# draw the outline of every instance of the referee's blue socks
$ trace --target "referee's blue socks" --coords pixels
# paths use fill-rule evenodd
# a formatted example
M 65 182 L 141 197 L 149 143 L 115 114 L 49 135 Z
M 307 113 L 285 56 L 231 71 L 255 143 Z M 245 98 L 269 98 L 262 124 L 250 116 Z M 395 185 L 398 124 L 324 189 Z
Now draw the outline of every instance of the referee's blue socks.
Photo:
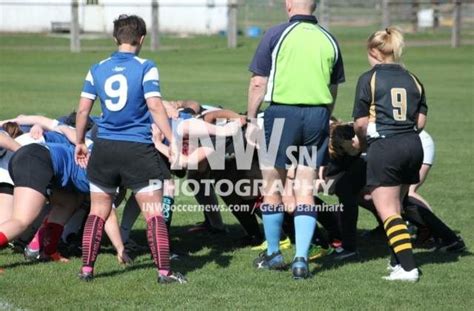
M 279 251 L 279 245 L 282 225 L 284 217 L 284 212 L 283 205 L 263 204 L 260 207 L 262 214 L 262 221 L 263 219 L 265 237 L 268 244 L 267 251 L 267 255 L 271 255 Z
M 295 258 L 299 257 L 308 258 L 308 253 L 316 226 L 317 214 L 316 206 L 307 204 L 296 205 L 296 209 L 294 215 L 295 233 L 295 237 L 296 251 Z

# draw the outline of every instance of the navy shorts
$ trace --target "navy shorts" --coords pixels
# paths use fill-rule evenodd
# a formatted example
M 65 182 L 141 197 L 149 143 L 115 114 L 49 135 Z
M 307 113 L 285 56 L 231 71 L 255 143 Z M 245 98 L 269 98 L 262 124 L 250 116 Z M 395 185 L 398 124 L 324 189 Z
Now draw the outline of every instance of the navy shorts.
M 294 164 L 312 167 L 316 168 L 326 164 L 328 159 L 329 125 L 330 111 L 328 107 L 323 105 L 316 106 L 304 105 L 290 105 L 272 104 L 265 110 L 264 119 L 264 125 L 266 144 L 268 153 L 264 160 L 265 165 L 267 165 L 282 169 L 288 168 L 288 165 Z M 281 136 L 277 135 L 273 135 L 273 140 L 280 143 L 276 149 L 276 158 L 272 146 L 272 132 L 280 133 L 280 129 L 275 125 L 282 124 Z M 283 123 L 274 121 L 278 119 L 282 119 Z

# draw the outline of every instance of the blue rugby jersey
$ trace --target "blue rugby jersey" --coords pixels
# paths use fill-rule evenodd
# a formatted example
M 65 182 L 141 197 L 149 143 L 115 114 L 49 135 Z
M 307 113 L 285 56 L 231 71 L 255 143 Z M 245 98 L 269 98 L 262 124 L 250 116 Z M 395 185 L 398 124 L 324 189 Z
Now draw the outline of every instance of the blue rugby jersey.
M 98 126 L 98 137 L 104 139 L 148 143 L 152 143 L 152 138 L 150 122 L 151 117 L 145 99 L 152 97 L 161 97 L 158 70 L 154 62 L 139 58 L 134 53 L 115 52 L 110 57 L 91 67 L 86 77 L 81 96 L 93 100 L 100 98 L 103 115 L 97 122 Z
M 56 143 L 61 144 L 59 143 L 66 144 L 72 144 L 67 138 L 66 136 L 60 133 L 52 131 L 45 131 L 43 135 L 46 143 Z
M 78 191 L 84 193 L 89 193 L 89 181 L 87 175 L 86 170 L 78 166 L 75 162 L 74 154 L 75 146 L 70 144 L 46 143 L 45 145 L 48 149 L 50 153 L 52 162 L 56 184 L 56 186 L 63 188 L 69 187 L 73 187 Z

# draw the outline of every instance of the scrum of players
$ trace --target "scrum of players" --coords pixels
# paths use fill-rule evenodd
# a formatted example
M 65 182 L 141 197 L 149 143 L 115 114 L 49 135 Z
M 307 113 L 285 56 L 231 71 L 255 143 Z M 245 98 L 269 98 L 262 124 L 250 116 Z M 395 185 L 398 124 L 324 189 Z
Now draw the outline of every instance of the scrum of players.
M 170 267 L 179 254 L 173 253 L 170 236 L 174 203 L 179 204 L 180 196 L 175 197 L 175 183 L 177 179 L 201 180 L 230 180 L 231 185 L 243 180 L 262 180 L 258 151 L 248 160 L 252 163 L 245 169 L 240 169 L 236 159 L 236 141 L 245 139 L 250 120 L 245 115 L 218 106 L 204 105 L 192 100 L 161 101 L 158 70 L 153 62 L 137 57 L 146 32 L 142 20 L 133 16 L 121 16 L 115 22 L 114 36 L 120 49 L 110 57 L 91 67 L 86 77 L 77 112 L 55 119 L 43 116 L 21 115 L 1 122 L 0 146 L 0 249 L 9 248 L 22 253 L 26 260 L 69 262 L 68 257 L 83 255 L 79 278 L 85 281 L 93 281 L 95 264 L 104 230 L 115 249 L 119 264 L 132 265 L 134 257 L 150 249 L 159 283 L 186 283 L 188 278 Z M 370 104 L 376 91 L 371 79 L 386 79 L 385 83 L 397 83 L 395 79 L 409 79 L 417 98 L 408 98 L 408 104 L 416 107 L 401 107 L 405 114 L 427 113 L 424 91 L 419 80 L 398 64 L 399 57 L 384 66 L 384 51 L 375 41 L 397 36 L 402 43 L 403 38 L 396 27 L 373 33 L 368 43 L 369 59 L 373 68 L 359 79 L 354 110 L 354 122 L 344 122 L 332 117 L 327 145 L 329 159 L 318 168 L 318 181 L 331 185 L 328 191 L 337 198 L 343 210 L 318 211 L 317 232 L 309 238 L 311 243 L 304 260 L 311 261 L 324 257 L 334 262 L 358 261 L 365 256 L 358 249 L 357 221 L 359 206 L 369 210 L 380 225 L 366 234 L 364 239 L 387 238 L 391 251 L 388 280 L 417 281 L 420 273 L 414 262 L 411 244 L 439 252 L 463 252 L 466 248 L 462 239 L 434 213 L 435 209 L 418 192 L 434 162 L 434 141 L 423 128 L 425 120 L 410 117 L 411 123 L 394 112 L 394 121 L 403 121 L 401 126 L 385 120 L 369 120 L 369 125 L 363 123 L 372 114 Z M 282 197 L 285 210 L 277 253 L 269 255 L 266 235 L 258 221 L 263 215 L 259 209 L 264 195 L 260 189 L 244 195 L 235 191 L 218 193 L 211 187 L 210 192 L 200 187 L 194 195 L 197 205 L 219 207 L 218 194 L 227 206 L 240 207 L 230 209 L 245 233 L 239 241 L 233 240 L 236 247 L 248 247 L 261 252 L 253 264 L 258 269 L 280 270 L 289 268 L 281 259 L 279 250 L 291 248 L 295 244 L 294 199 L 291 193 Z M 378 206 L 392 194 L 380 190 L 385 185 L 397 185 L 393 180 L 411 181 L 401 198 L 396 198 L 401 209 L 396 216 Z M 191 229 L 189 235 L 199 230 L 223 235 L 226 231 L 219 209 L 204 210 L 204 221 Z M 210 159 L 217 150 L 213 145 L 200 143 L 195 137 L 223 138 L 226 143 L 224 168 L 213 168 Z M 141 212 L 145 218 L 148 246 L 139 245 L 129 237 Z M 414 158 L 409 158 L 405 164 L 382 152 L 397 153 L 397 145 L 412 145 Z M 103 110 L 101 116 L 89 116 L 96 98 L 100 100 Z M 381 144 L 399 129 L 404 142 L 391 138 L 389 150 Z M 293 268 L 293 278 L 307 279 L 310 272 Z M 320 207 L 324 202 L 315 190 L 314 202 Z M 384 165 L 396 170 L 401 176 L 387 175 L 388 169 Z M 130 24 L 143 31 L 134 36 Z M 122 219 L 118 218 L 116 209 L 123 206 Z M 376 104 L 384 105 L 383 100 L 378 100 Z M 384 124 L 393 124 L 386 130 Z M 372 151 L 367 153 L 367 143 Z M 192 261 L 192 256 L 182 259 Z

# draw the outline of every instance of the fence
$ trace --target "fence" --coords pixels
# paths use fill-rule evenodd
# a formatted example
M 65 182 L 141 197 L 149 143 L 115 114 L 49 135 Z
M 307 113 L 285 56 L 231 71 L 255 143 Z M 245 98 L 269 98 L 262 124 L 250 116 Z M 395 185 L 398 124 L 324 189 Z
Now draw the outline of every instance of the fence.
M 402 27 L 406 31 L 412 33 L 430 32 L 435 33 L 451 33 L 452 47 L 458 47 L 461 42 L 461 34 L 474 35 L 474 1 L 469 0 L 338 0 L 319 0 L 316 12 L 320 23 L 326 27 L 368 28 L 375 29 L 381 27 L 385 28 L 392 23 Z M 241 0 L 239 8 L 239 27 L 244 30 L 254 26 L 265 29 L 286 19 L 284 1 L 270 0 Z
M 271 26 L 287 19 L 284 0 L 105 0 L 22 0 L 16 1 L 0 0 L 0 11 L 7 7 L 22 7 L 34 13 L 36 5 L 51 9 L 45 14 L 38 14 L 38 18 L 47 18 L 55 10 L 62 10 L 59 14 L 69 20 L 54 24 L 51 20 L 51 26 L 57 30 L 64 30 L 70 33 L 70 49 L 74 52 L 80 51 L 81 45 L 80 37 L 83 30 L 90 31 L 90 23 L 98 19 L 98 10 L 112 20 L 120 10 L 141 15 L 147 22 L 151 39 L 151 50 L 157 50 L 160 45 L 160 35 L 167 31 L 166 25 L 172 23 L 183 32 L 188 32 L 191 24 L 200 18 L 208 26 L 213 23 L 217 25 L 209 34 L 219 32 L 227 35 L 228 47 L 233 48 L 237 46 L 238 33 L 245 33 L 252 36 L 260 34 Z M 350 30 L 358 27 L 374 29 L 394 24 L 401 26 L 406 31 L 413 33 L 422 32 L 441 33 L 451 39 L 451 46 L 458 47 L 461 43 L 461 35 L 474 35 L 474 0 L 319 0 L 316 13 L 322 25 L 326 27 L 345 27 Z M 15 16 L 9 16 L 4 10 L 2 19 L 14 18 L 4 22 L 11 26 L 15 24 Z M 100 32 L 110 32 L 110 22 L 109 26 L 92 30 Z M 13 14 L 22 14 L 19 10 Z M 211 15 L 203 17 L 206 13 Z M 183 25 L 189 27 L 182 29 Z M 106 9 L 109 13 L 103 13 Z M 88 13 L 84 14 L 86 8 Z M 172 19 L 175 15 L 179 17 Z
M 228 34 L 228 47 L 237 47 L 237 16 L 238 4 L 237 0 L 99 0 L 20 0 L 16 1 L 0 0 L 0 31 L 15 32 L 44 32 L 53 31 L 70 33 L 70 50 L 77 53 L 81 49 L 81 32 L 112 33 L 112 21 L 119 15 L 123 13 L 140 15 L 147 22 L 152 51 L 158 49 L 160 42 L 159 38 L 162 33 L 214 34 L 219 33 Z

